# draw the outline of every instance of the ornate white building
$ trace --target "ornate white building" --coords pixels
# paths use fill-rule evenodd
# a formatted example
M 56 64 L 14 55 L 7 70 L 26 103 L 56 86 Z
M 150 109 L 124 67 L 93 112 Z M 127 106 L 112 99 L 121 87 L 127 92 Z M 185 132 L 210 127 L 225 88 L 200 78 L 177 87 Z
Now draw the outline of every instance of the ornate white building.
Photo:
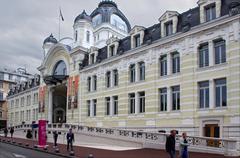
M 98 127 L 110 127 L 168 132 L 174 128 L 180 132 L 187 131 L 190 135 L 211 137 L 234 138 L 240 140 L 240 19 L 240 2 L 233 0 L 198 0 L 198 6 L 183 13 L 175 11 L 166 11 L 159 19 L 159 23 L 147 28 L 136 26 L 131 29 L 128 21 L 114 2 L 105 0 L 99 3 L 98 7 L 90 16 L 84 11 L 75 19 L 73 27 L 74 33 L 73 38 L 64 38 L 58 42 L 53 36 L 48 37 L 44 42 L 45 57 L 39 69 L 41 73 L 41 80 L 39 92 L 39 109 L 38 118 L 47 120 L 51 123 L 62 123 L 77 124 Z M 213 141 L 208 145 L 214 145 Z

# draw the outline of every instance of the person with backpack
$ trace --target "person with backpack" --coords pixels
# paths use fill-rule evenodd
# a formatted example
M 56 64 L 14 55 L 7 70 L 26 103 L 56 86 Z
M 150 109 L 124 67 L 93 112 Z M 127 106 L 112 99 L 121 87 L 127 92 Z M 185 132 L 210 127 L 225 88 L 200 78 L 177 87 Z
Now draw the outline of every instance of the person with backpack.
M 176 131 L 175 130 L 171 130 L 170 134 L 167 138 L 165 146 L 166 151 L 169 153 L 170 158 L 176 158 L 176 154 L 175 145 L 176 142 L 175 141 Z

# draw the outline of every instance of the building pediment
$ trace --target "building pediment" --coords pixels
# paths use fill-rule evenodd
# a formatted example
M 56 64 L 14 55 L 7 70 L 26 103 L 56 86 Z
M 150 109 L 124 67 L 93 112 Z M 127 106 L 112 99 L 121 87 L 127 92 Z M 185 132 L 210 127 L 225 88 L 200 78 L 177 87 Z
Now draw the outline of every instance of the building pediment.
M 136 26 L 138 25 L 134 26 L 130 32 L 130 35 L 135 34 L 138 32 L 142 31 L 146 28 L 142 26 Z
M 179 15 L 180 14 L 176 11 L 166 11 L 159 19 L 160 22 L 163 21 L 167 20 L 165 19 L 170 19 L 171 18 Z

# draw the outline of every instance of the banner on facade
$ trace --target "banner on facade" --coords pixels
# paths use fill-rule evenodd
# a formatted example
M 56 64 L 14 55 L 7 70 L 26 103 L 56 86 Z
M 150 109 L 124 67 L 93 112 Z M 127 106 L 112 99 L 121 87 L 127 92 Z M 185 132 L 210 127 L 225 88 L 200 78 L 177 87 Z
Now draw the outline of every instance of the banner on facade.
M 77 75 L 78 76 L 69 77 L 68 82 L 68 109 L 77 108 L 78 106 L 78 94 L 79 76 Z
M 40 87 L 39 90 L 39 113 L 41 113 L 45 111 L 45 98 L 46 88 L 48 87 L 44 86 L 42 87 Z
M 46 120 L 39 120 L 38 125 L 38 143 L 39 147 L 45 147 L 46 145 L 47 139 L 46 141 L 47 137 L 46 128 L 47 123 Z

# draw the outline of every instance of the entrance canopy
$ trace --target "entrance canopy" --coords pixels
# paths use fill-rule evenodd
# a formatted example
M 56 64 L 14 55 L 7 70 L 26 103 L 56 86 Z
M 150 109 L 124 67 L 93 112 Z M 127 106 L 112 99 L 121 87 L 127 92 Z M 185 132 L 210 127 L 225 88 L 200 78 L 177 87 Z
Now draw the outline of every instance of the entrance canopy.
M 62 83 L 62 81 L 67 79 L 68 77 L 68 75 L 51 75 L 49 76 L 45 76 L 44 78 L 44 82 L 48 85 L 54 85 L 52 84 L 56 85 L 58 83 Z

